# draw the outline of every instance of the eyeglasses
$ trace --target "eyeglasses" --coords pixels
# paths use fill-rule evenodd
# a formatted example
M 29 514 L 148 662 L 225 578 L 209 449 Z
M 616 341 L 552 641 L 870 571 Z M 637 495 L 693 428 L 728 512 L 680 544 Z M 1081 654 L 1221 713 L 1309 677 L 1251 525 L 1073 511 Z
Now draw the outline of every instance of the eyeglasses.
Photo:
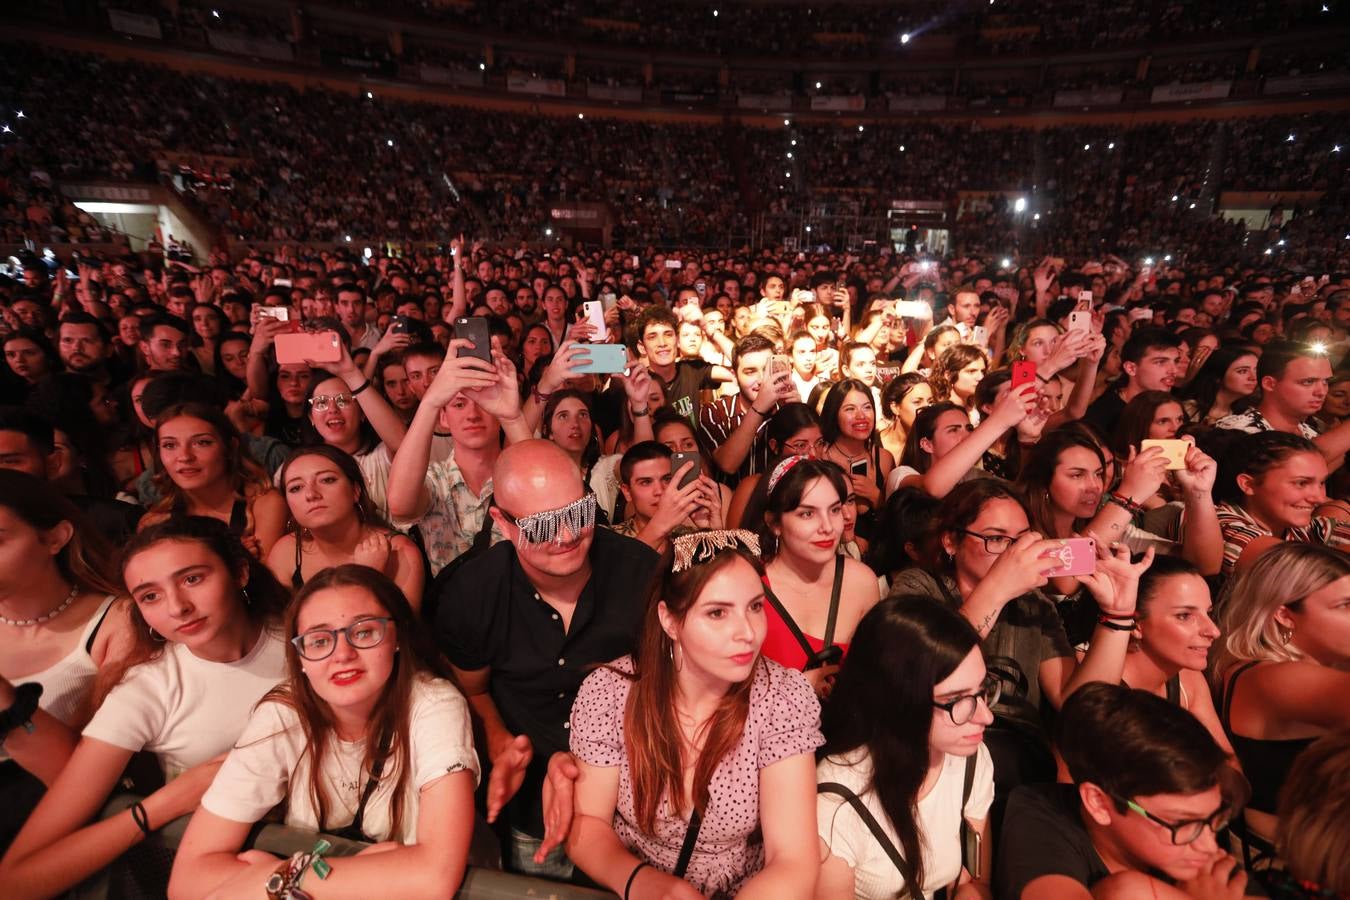
M 291 643 L 302 657 L 309 661 L 319 661 L 331 656 L 338 644 L 338 636 L 342 634 L 353 649 L 371 649 L 382 643 L 387 634 L 389 626 L 393 619 L 389 617 L 370 617 L 338 629 L 313 629 L 291 639 Z
M 1123 803 L 1131 810 L 1148 820 L 1170 831 L 1172 844 L 1180 846 L 1192 843 L 1200 838 L 1206 828 L 1217 834 L 1226 827 L 1231 819 L 1230 810 L 1222 807 L 1208 818 L 1183 820 L 1179 822 L 1169 822 L 1154 815 L 1132 800 L 1127 799 L 1114 794 L 1110 794 L 1117 801 Z
M 934 707 L 946 711 L 952 723 L 959 726 L 969 723 L 977 713 L 980 701 L 991 707 L 995 705 L 1001 696 L 1002 688 L 1002 681 L 997 675 L 992 673 L 987 676 L 980 689 L 975 693 L 962 696 L 945 703 L 933 702 Z
M 803 439 L 785 442 L 782 447 L 792 455 L 811 455 L 818 456 L 824 453 L 829 443 L 822 438 L 814 441 L 808 441 Z
M 967 530 L 961 530 L 960 533 L 980 540 L 983 542 L 986 551 L 992 555 L 998 555 L 1004 552 L 1027 531 L 1017 535 L 997 534 L 991 534 L 987 535 Z
M 345 410 L 355 399 L 352 395 L 341 393 L 333 396 L 325 395 L 316 395 L 307 400 L 313 411 L 321 413 L 326 412 L 332 405 L 338 410 Z

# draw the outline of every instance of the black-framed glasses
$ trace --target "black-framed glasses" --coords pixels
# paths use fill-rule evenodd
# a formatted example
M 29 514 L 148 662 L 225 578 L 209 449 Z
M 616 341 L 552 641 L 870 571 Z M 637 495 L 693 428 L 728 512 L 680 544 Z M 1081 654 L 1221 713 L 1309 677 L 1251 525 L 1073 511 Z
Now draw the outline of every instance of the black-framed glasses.
M 1027 531 L 1017 535 L 997 534 L 982 534 L 964 529 L 959 533 L 981 540 L 983 543 L 986 551 L 992 555 L 998 555 L 1004 552 Z
M 1211 816 L 1200 819 L 1190 819 L 1177 822 L 1170 822 L 1151 813 L 1134 801 L 1114 794 L 1110 794 L 1114 799 L 1126 805 L 1128 809 L 1169 831 L 1172 844 L 1180 846 L 1189 844 L 1199 839 L 1207 828 L 1216 834 L 1226 828 L 1231 819 L 1231 813 L 1228 808 L 1222 807 Z
M 964 695 L 948 702 L 933 701 L 933 707 L 946 711 L 952 723 L 958 726 L 966 724 L 972 720 L 976 714 L 981 701 L 991 708 L 998 702 L 1002 692 L 1002 681 L 996 674 L 990 673 L 986 677 L 979 690 L 975 693 Z
M 316 395 L 308 399 L 308 403 L 315 412 L 321 413 L 326 412 L 331 404 L 338 410 L 344 410 L 356 400 L 352 395 L 344 393 L 333 395 Z
M 291 638 L 291 643 L 302 657 L 309 661 L 320 661 L 330 656 L 337 648 L 339 634 L 343 636 L 353 649 L 372 649 L 383 642 L 393 621 L 392 617 L 370 617 L 355 622 L 343 628 L 316 628 Z

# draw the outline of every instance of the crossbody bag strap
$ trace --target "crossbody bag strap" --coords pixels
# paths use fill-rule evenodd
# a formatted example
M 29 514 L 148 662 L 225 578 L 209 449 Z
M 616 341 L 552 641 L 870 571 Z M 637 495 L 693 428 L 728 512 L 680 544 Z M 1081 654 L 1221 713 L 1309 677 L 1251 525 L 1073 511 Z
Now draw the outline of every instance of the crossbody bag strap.
M 845 568 L 844 556 L 836 555 L 832 590 L 826 629 L 823 637 L 824 645 L 828 647 L 833 643 L 834 634 L 841 597 L 842 584 Z
M 387 731 L 381 735 L 376 757 L 372 764 L 370 775 L 362 792 L 352 823 L 348 828 L 363 833 L 363 825 L 364 813 L 368 803 L 378 786 L 392 743 L 392 731 Z
M 678 859 L 676 866 L 672 873 L 676 878 L 683 878 L 689 866 L 697 842 L 702 820 L 700 814 L 696 808 L 692 813 Z
M 822 782 L 817 785 L 817 792 L 837 795 L 845 800 L 872 834 L 877 842 L 900 873 L 904 882 L 904 889 L 900 896 L 916 896 L 913 871 L 909 864 L 886 834 L 880 823 L 855 793 L 844 785 L 834 782 Z
M 793 618 L 767 584 L 765 584 L 765 597 L 782 620 L 809 660 L 815 655 L 815 650 Z

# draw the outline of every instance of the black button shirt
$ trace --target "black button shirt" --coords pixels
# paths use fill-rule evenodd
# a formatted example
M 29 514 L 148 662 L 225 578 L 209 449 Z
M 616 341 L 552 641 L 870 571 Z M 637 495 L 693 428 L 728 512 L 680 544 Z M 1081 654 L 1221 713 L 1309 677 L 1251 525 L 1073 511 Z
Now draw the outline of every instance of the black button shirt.
M 438 599 L 436 631 L 439 644 L 453 665 L 464 670 L 491 669 L 490 694 L 507 728 L 514 734 L 526 734 L 533 744 L 533 758 L 525 780 L 507 812 L 512 826 L 537 837 L 543 834 L 540 790 L 550 754 L 569 748 L 568 723 L 571 707 L 582 680 L 596 664 L 612 661 L 635 650 L 644 615 L 649 582 L 659 557 L 647 544 L 597 527 L 589 555 L 592 575 L 579 596 L 569 631 L 564 629 L 561 615 L 542 599 L 521 568 L 513 544 L 504 541 L 463 565 L 445 585 Z

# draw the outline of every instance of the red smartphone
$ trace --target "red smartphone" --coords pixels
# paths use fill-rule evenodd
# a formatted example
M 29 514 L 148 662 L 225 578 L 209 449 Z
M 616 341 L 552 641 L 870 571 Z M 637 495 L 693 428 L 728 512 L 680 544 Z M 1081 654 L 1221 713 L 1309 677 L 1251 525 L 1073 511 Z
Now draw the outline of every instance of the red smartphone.
M 1034 384 L 1037 380 L 1035 363 L 1030 361 L 1018 361 L 1011 364 L 1011 389 L 1015 391 L 1026 384 Z
M 1050 577 L 1075 576 L 1094 573 L 1096 564 L 1096 553 L 1095 540 L 1090 538 L 1074 538 L 1061 541 L 1059 547 L 1046 556 L 1059 562 L 1055 569 L 1047 573 Z
M 326 331 L 314 333 L 304 332 L 278 334 L 274 340 L 276 360 L 280 364 L 295 364 L 310 361 L 317 363 L 335 363 L 341 359 L 340 339 L 336 332 Z

